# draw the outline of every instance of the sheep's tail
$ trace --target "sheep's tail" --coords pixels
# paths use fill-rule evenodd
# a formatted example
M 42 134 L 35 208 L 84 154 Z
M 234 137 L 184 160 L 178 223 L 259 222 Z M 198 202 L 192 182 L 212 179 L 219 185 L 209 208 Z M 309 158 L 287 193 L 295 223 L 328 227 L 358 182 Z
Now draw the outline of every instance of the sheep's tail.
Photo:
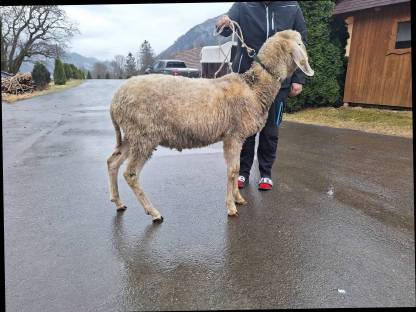
M 112 110 L 110 110 L 110 114 L 111 118 L 116 134 L 116 148 L 117 150 L 120 146 L 121 148 L 122 140 L 122 136 L 121 132 L 120 127 L 115 120 L 113 114 Z

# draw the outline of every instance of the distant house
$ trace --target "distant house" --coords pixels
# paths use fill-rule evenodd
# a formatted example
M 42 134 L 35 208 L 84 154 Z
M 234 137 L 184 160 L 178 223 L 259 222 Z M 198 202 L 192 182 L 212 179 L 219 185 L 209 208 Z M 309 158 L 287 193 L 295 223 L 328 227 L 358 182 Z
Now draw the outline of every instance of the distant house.
M 200 70 L 202 78 L 214 78 L 214 74 L 219 68 L 225 59 L 225 63 L 221 71 L 217 74 L 217 78 L 230 72 L 228 64 L 232 65 L 231 64 L 234 54 L 234 49 L 232 49 L 232 41 L 229 41 L 219 46 L 218 45 L 210 46 L 205 46 L 201 48 L 195 48 L 183 51 L 178 52 L 174 54 L 169 55 L 169 58 L 184 61 L 188 67 L 196 68 Z
M 350 37 L 347 46 L 348 66 L 345 84 L 344 97 L 344 102 L 350 103 L 379 105 L 412 108 L 411 42 L 411 27 L 410 0 L 338 0 L 333 14 L 338 15 L 346 20 Z
M 196 68 L 200 70 L 201 72 L 201 65 L 200 61 L 201 59 L 201 49 L 203 48 L 194 48 L 187 50 L 178 52 L 168 57 L 170 59 L 175 59 L 179 60 L 184 61 L 187 66 L 187 67 Z

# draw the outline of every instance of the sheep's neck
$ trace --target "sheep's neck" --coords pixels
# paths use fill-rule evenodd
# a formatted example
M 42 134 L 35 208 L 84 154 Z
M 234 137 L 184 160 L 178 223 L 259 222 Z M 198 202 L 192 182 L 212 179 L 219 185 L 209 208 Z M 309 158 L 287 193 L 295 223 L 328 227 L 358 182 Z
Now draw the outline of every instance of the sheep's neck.
M 241 75 L 243 80 L 247 83 L 256 95 L 258 102 L 259 106 L 254 108 L 257 110 L 261 110 L 263 114 L 268 111 L 274 101 L 278 91 L 279 91 L 281 85 L 281 81 L 284 77 L 278 80 L 269 73 L 258 64 L 254 62 L 250 69 Z

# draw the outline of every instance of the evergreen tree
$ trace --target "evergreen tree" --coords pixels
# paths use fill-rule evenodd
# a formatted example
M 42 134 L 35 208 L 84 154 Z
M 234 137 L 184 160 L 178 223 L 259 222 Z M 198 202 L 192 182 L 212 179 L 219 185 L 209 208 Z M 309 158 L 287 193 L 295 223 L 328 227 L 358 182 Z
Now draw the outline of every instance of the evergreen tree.
M 101 79 L 101 78 L 100 74 L 97 74 L 97 79 Z
M 109 72 L 106 72 L 105 79 L 110 79 L 110 75 Z
M 56 60 L 55 58 L 54 77 L 54 83 L 58 85 L 63 85 L 66 83 L 67 79 L 65 73 L 64 66 L 58 57 Z
M 340 98 L 338 102 L 341 105 L 343 102 L 344 91 L 346 75 L 348 62 L 348 57 L 345 55 L 346 51 L 347 41 L 349 37 L 348 28 L 344 18 L 337 15 L 332 17 L 331 24 L 331 40 L 337 45 L 341 48 L 342 52 L 340 56 L 342 64 L 342 68 L 339 72 L 337 79 L 340 87 Z
M 71 78 L 75 79 L 79 79 L 80 78 L 76 78 L 79 76 L 78 69 L 74 64 L 70 64 L 70 69 L 71 67 L 72 74 Z
M 87 74 L 87 79 L 92 79 L 92 77 L 90 71 L 88 71 Z
M 37 89 L 43 89 L 48 86 L 49 82 L 51 81 L 50 74 L 50 73 L 44 65 L 40 62 L 36 62 L 33 69 L 32 74 L 32 78 L 35 84 Z
M 304 15 L 307 27 L 308 44 L 307 49 L 310 64 L 315 73 L 314 77 L 307 77 L 302 93 L 296 97 L 288 100 L 288 111 L 295 111 L 305 107 L 316 106 L 325 106 L 338 105 L 342 102 L 343 86 L 343 82 L 345 79 L 345 47 L 348 34 L 345 22 L 338 20 L 335 23 L 332 14 L 335 4 L 335 0 L 324 0 L 320 1 L 298 1 Z M 336 25 L 336 29 L 332 28 Z
M 76 68 L 75 72 L 74 79 L 80 79 L 80 80 L 84 79 L 84 75 L 82 71 L 83 70 L 81 70 L 77 68 Z
M 68 80 L 73 78 L 73 70 L 72 72 L 71 64 L 65 63 L 63 63 L 65 74 L 65 75 L 67 79 Z
M 130 52 L 129 52 L 126 58 L 125 63 L 125 68 L 126 78 L 130 78 L 132 76 L 136 75 L 136 62 L 134 57 L 132 53 Z
M 154 53 L 149 42 L 146 40 L 141 44 L 139 52 L 139 63 L 138 61 L 139 74 L 144 74 L 147 67 L 153 64 L 154 62 Z

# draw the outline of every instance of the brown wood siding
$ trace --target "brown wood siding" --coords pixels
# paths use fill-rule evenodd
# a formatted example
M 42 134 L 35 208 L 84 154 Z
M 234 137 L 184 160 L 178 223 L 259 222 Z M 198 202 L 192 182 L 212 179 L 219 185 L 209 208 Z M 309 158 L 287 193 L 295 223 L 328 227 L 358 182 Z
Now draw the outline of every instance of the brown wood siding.
M 345 85 L 344 102 L 369 104 L 393 106 L 408 107 L 412 107 L 411 72 L 411 53 L 410 49 L 405 53 L 400 54 L 390 53 L 391 40 L 395 41 L 394 25 L 396 25 L 398 19 L 403 19 L 410 18 L 410 4 L 409 3 L 382 8 L 378 11 L 371 9 L 358 12 L 354 15 L 354 22 L 346 80 Z

